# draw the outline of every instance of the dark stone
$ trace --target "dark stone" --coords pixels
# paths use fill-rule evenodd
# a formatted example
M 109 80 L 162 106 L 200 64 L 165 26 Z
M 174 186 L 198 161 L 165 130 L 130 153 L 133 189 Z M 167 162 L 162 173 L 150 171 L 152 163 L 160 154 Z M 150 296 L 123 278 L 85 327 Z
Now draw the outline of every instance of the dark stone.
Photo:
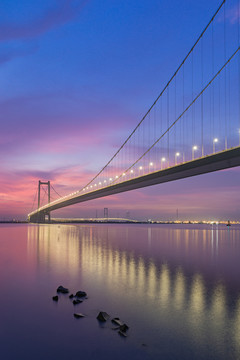
M 87 295 L 87 293 L 83 291 L 77 291 L 76 295 L 74 296 L 82 298 L 80 297 L 86 297 Z
M 105 312 L 99 312 L 98 316 L 97 317 L 98 320 L 102 322 L 106 322 L 110 316 Z
M 60 293 L 64 293 L 65 294 L 69 292 L 69 290 L 68 289 L 63 287 L 64 286 L 60 286 L 57 288 L 57 292 Z
M 124 324 L 119 327 L 120 331 L 125 333 L 129 328 L 126 324 Z
M 71 299 L 75 296 L 72 294 L 70 294 L 69 297 Z
M 123 337 L 127 337 L 126 333 L 120 330 L 118 331 L 119 335 L 121 335 Z
M 78 299 L 74 299 L 73 302 L 74 305 L 82 303 L 82 300 Z
M 52 299 L 57 302 L 58 300 L 58 296 L 56 295 L 57 296 L 53 296 Z
M 81 313 L 74 313 L 74 317 L 77 318 L 81 318 L 85 317 L 85 315 Z
M 119 327 L 124 325 L 124 323 L 117 317 L 115 318 L 114 318 L 111 320 L 112 322 L 113 323 L 119 326 Z

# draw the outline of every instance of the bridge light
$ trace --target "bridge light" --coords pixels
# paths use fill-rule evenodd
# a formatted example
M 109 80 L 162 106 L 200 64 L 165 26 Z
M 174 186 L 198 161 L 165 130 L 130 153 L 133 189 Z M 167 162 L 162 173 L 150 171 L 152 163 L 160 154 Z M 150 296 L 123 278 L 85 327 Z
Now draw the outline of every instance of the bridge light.
M 122 176 L 126 176 L 125 172 L 124 174 L 123 172 Z
M 150 167 L 154 166 L 153 165 L 153 162 L 150 162 L 149 164 L 148 171 L 150 174 Z
M 94 187 L 92 186 L 91 184 L 90 188 Z
M 118 176 L 117 174 L 115 178 L 116 178 L 117 180 Z
M 88 190 L 88 186 L 86 189 Z
M 163 157 L 161 159 L 161 171 L 162 169 L 162 163 L 166 161 L 166 159 L 167 158 Z
M 195 152 L 198 148 L 195 144 L 192 148 L 192 160 L 194 160 L 194 150 Z
M 104 180 L 104 183 L 106 183 L 106 180 Z
M 83 191 L 85 191 L 85 188 L 83 188 Z
M 140 165 L 139 170 L 142 170 L 144 168 L 141 166 Z
M 215 144 L 218 143 L 218 138 L 214 138 L 213 141 L 213 153 L 215 153 Z
M 99 182 L 99 185 L 101 185 L 101 182 Z
M 98 184 L 94 184 L 95 188 L 97 185 Z
M 112 181 L 112 178 L 110 178 L 109 181 Z
M 179 151 L 178 153 L 177 151 L 175 154 L 175 166 L 177 163 L 177 159 L 180 155 Z

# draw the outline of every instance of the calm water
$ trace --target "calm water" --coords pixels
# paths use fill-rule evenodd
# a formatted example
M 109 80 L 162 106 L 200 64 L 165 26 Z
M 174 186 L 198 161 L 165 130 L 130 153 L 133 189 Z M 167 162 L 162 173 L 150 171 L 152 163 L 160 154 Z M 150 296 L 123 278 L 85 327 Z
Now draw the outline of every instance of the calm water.
M 213 226 L 139 225 L 104 225 L 0 225 L 0 359 L 74 359 L 82 357 L 86 359 L 225 359 L 240 359 L 240 227 Z M 100 310 L 106 311 L 113 317 L 118 316 L 129 325 L 128 338 L 122 338 L 112 327 L 110 320 L 104 326 L 98 323 L 96 316 Z M 67 295 L 61 295 L 58 303 L 51 301 L 59 284 L 67 287 L 73 292 L 84 289 L 88 294 L 88 299 L 74 307 Z M 73 318 L 73 312 L 81 312 L 87 315 L 82 319 Z

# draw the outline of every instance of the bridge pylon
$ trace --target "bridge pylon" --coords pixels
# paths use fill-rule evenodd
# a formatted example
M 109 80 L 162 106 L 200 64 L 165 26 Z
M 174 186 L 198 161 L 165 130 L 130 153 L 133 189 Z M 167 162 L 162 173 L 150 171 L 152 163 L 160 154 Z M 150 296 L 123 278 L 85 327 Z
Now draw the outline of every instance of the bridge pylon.
M 39 180 L 38 185 L 38 210 L 41 206 L 40 207 L 41 193 L 41 186 L 43 185 L 47 185 L 48 205 L 50 202 L 50 181 L 43 181 Z M 50 211 L 49 211 L 45 213 L 40 212 L 35 214 L 34 219 L 31 219 L 33 222 L 44 223 L 46 222 L 46 216 L 49 223 L 51 219 L 50 215 Z

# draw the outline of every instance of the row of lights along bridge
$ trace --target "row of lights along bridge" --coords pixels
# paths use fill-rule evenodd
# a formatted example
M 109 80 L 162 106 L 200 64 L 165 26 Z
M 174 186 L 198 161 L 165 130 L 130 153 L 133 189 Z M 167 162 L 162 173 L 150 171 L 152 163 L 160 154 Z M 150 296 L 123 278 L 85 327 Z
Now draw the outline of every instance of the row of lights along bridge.
M 195 156 L 195 151 L 196 151 L 200 148 L 196 145 L 195 144 L 192 148 L 192 160 L 194 160 Z M 215 153 L 216 148 L 216 144 L 219 142 L 218 138 L 214 138 L 213 141 L 213 153 Z M 97 187 L 97 185 L 102 185 L 102 182 L 97 183 L 99 184 L 90 185 L 90 186 L 83 189 L 83 191 L 91 189 L 95 187 Z M 177 165 L 179 156 L 181 155 L 180 152 L 176 152 L 175 155 L 175 165 Z M 163 169 L 163 165 L 166 161 L 166 159 L 167 158 L 163 157 L 161 159 L 161 170 Z M 154 162 L 150 162 L 149 165 L 148 172 L 150 172 L 150 168 L 152 168 L 154 164 L 152 163 Z M 142 169 L 143 171 L 143 166 L 139 166 L 139 177 L 141 174 Z M 131 169 L 129 174 L 133 174 L 135 170 Z M 109 178 L 109 182 L 111 182 L 115 179 L 111 177 Z M 122 177 L 126 177 L 126 173 L 124 173 L 123 172 Z M 117 174 L 115 177 L 116 181 L 119 177 Z M 108 180 L 104 180 L 103 183 L 106 184 Z M 75 193 L 71 194 L 69 195 L 75 195 L 73 194 Z M 239 132 L 240 134 L 240 131 Z

